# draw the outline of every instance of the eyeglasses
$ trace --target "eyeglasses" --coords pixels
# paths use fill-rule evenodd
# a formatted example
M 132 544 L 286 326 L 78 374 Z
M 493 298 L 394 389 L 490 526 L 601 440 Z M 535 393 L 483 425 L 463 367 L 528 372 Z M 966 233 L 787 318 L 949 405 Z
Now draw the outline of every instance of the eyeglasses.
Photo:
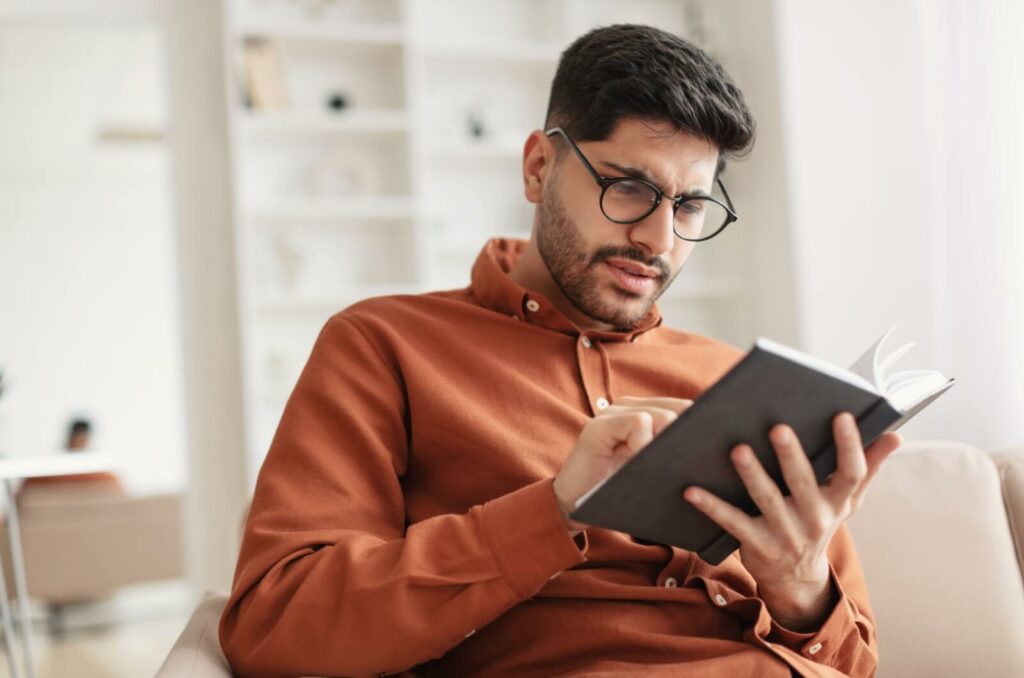
M 674 198 L 666 196 L 659 187 L 644 179 L 633 177 L 604 177 L 599 174 L 564 130 L 558 126 L 545 131 L 546 135 L 558 134 L 565 139 L 601 189 L 600 206 L 602 212 L 610 221 L 621 224 L 632 224 L 644 219 L 656 210 L 664 199 L 671 200 L 673 207 L 673 230 L 676 236 L 686 241 L 697 242 L 707 240 L 713 237 L 739 218 L 721 179 L 716 179 L 716 187 L 721 193 L 721 200 L 713 195 L 684 195 Z

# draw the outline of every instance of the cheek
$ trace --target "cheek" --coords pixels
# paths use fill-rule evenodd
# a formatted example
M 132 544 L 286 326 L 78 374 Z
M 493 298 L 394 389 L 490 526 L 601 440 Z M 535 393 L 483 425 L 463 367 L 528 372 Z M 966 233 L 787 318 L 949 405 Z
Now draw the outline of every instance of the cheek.
M 569 219 L 580 225 L 581 229 L 585 227 L 589 230 L 593 227 L 597 227 L 609 223 L 604 217 L 600 209 L 600 190 L 589 176 L 579 177 L 574 172 L 570 178 L 566 172 L 563 176 L 564 181 L 562 198 L 568 214 Z

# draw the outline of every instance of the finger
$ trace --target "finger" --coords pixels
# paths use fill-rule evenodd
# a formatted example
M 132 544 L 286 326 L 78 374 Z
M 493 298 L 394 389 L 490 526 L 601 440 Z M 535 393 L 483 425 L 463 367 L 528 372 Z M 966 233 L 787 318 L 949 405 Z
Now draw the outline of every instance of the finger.
M 670 409 L 657 407 L 643 406 L 638 407 L 619 405 L 611 405 L 597 416 L 619 415 L 639 411 L 645 411 L 651 414 L 654 424 L 654 434 L 656 435 L 678 418 L 679 414 L 675 411 Z
M 897 432 L 889 432 L 882 435 L 871 444 L 865 452 L 868 470 L 865 479 L 854 493 L 852 500 L 854 509 L 858 508 L 863 500 L 864 494 L 884 461 L 890 457 L 903 443 L 902 437 Z
M 654 437 L 653 426 L 654 422 L 652 414 L 644 410 L 634 410 L 632 411 L 595 419 L 586 427 L 586 432 L 591 438 L 601 456 L 611 456 L 625 454 L 631 456 L 648 444 Z
M 685 399 L 669 397 L 648 397 L 625 396 L 615 399 L 615 404 L 634 407 L 654 407 L 672 410 L 678 414 L 692 405 L 694 401 L 691 399 Z
M 806 520 L 818 515 L 820 505 L 823 500 L 813 468 L 793 429 L 787 425 L 781 424 L 772 429 L 770 436 L 780 464 L 780 468 L 797 513 Z
M 761 549 L 764 545 L 765 536 L 751 517 L 740 509 L 722 500 L 704 489 L 692 485 L 684 491 L 683 497 L 709 518 L 732 535 L 743 544 Z
M 842 412 L 833 419 L 833 433 L 837 451 L 837 468 L 827 483 L 827 493 L 833 504 L 837 508 L 849 500 L 865 479 L 867 472 L 867 464 L 861 442 L 860 434 L 853 415 L 847 412 Z
M 777 485 L 765 470 L 749 445 L 738 445 L 730 452 L 733 463 L 750 496 L 773 532 L 780 537 L 794 533 L 795 523 L 783 496 Z

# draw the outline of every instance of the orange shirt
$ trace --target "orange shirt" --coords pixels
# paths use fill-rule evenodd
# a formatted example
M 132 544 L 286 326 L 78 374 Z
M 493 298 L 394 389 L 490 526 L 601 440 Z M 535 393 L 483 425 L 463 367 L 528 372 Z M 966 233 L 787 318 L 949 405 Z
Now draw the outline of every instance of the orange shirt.
M 584 424 L 603 403 L 626 395 L 695 398 L 740 359 L 743 351 L 713 339 L 665 328 L 656 307 L 636 329 L 626 333 L 587 331 L 585 336 L 542 296 L 514 284 L 506 274 L 525 247 L 524 241 L 490 240 L 477 260 L 468 289 L 365 300 L 332 317 L 323 328 L 286 407 L 258 480 L 231 592 L 219 629 L 222 646 L 237 675 L 245 677 L 312 675 L 368 676 L 409 671 L 428 676 L 670 675 L 675 676 L 870 676 L 876 668 L 875 631 L 861 568 L 845 527 L 833 539 L 828 555 L 841 599 L 817 633 L 795 633 L 775 624 L 736 553 L 715 568 L 679 548 L 640 542 L 622 533 L 592 527 L 573 540 L 566 529 L 551 484 Z

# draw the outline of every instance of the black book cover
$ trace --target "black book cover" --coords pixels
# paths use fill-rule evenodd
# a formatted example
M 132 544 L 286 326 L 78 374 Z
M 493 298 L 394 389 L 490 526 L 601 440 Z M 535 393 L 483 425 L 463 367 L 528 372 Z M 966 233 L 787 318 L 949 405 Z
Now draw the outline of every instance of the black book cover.
M 736 444 L 747 443 L 785 495 L 789 495 L 768 432 L 776 423 L 790 424 L 811 461 L 820 485 L 837 468 L 831 421 L 839 412 L 848 411 L 856 417 L 865 449 L 885 431 L 897 429 L 953 384 L 954 379 L 903 414 L 875 393 L 756 345 L 658 436 L 608 479 L 581 499 L 570 518 L 583 523 L 613 529 L 648 541 L 677 546 L 695 552 L 709 564 L 718 564 L 740 546 L 737 540 L 681 497 L 686 486 L 698 485 L 754 516 L 759 513 L 731 462 L 730 453 Z

